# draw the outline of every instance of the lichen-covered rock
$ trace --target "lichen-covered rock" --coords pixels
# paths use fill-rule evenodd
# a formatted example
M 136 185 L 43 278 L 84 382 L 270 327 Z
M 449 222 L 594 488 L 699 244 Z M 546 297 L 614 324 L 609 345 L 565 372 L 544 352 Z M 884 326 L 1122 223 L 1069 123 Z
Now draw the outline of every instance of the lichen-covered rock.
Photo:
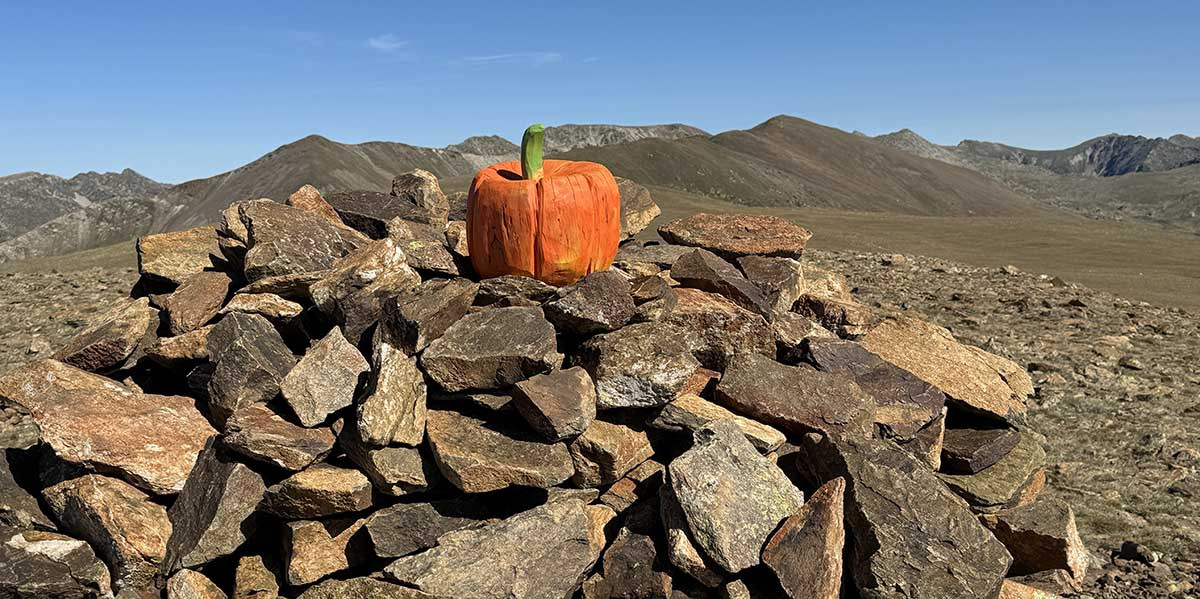
M 630 283 L 622 276 L 612 271 L 602 271 L 587 275 L 572 285 L 560 289 L 557 297 L 544 305 L 546 318 L 562 333 L 579 337 L 608 332 L 621 328 L 633 317 L 636 307 L 630 293 Z
M 419 168 L 393 177 L 390 194 L 405 206 L 405 213 L 397 215 L 410 220 L 441 226 L 446 224 L 449 211 L 449 203 L 439 184 L 437 177 L 429 172 Z
M 412 446 L 420 444 L 424 437 L 427 391 L 424 375 L 417 366 L 417 358 L 408 356 L 395 345 L 385 327 L 376 331 L 373 359 L 374 366 L 366 392 L 360 396 L 354 415 L 359 437 L 366 443 L 379 446 L 397 444 Z
M 305 184 L 289 196 L 285 203 L 289 206 L 302 210 L 321 217 L 336 225 L 345 226 L 338 214 L 313 185 Z
M 232 594 L 232 599 L 279 599 L 279 585 L 276 577 L 262 556 L 256 555 L 249 555 L 241 558 L 238 562 L 235 574 L 234 590 Z
M 699 213 L 659 227 L 659 234 L 665 239 L 674 244 L 703 248 L 729 259 L 750 255 L 775 256 L 800 258 L 812 233 L 782 218 L 764 215 Z
M 676 343 L 688 349 L 705 368 L 723 371 L 736 353 L 753 352 L 773 357 L 777 354 L 771 327 L 762 316 L 739 306 L 722 296 L 695 289 L 679 288 L 675 290 L 678 300 L 674 309 L 662 322 L 674 328 L 675 332 L 666 334 Z
M 300 595 L 298 599 L 447 599 L 443 597 L 438 597 L 407 587 L 369 577 L 359 577 L 342 580 L 334 579 L 323 581 L 308 588 Z
M 885 599 L 908 599 L 914 597 L 945 597 L 989 599 L 996 597 L 1012 559 L 1003 546 L 982 526 L 961 499 L 943 485 L 927 467 L 889 441 L 869 439 L 849 439 L 837 441 L 811 433 L 801 438 L 801 451 L 794 463 L 811 484 L 820 484 L 841 476 L 848 482 L 844 508 L 850 552 L 846 566 L 860 595 Z
M 742 307 L 761 315 L 769 321 L 773 318 L 774 307 L 760 288 L 743 276 L 736 267 L 709 251 L 702 249 L 696 249 L 680 257 L 671 267 L 670 276 L 684 286 L 722 295 Z
M 134 487 L 116 479 L 95 475 L 88 475 L 51 486 L 43 491 L 44 497 L 64 531 L 91 543 L 111 569 L 115 589 L 145 590 L 153 587 L 154 578 L 165 555 L 171 528 L 166 509 L 150 500 L 149 496 Z
M 320 463 L 292 475 L 267 489 L 261 509 L 284 518 L 293 519 L 316 518 L 365 510 L 372 505 L 372 487 L 368 478 L 357 469 L 340 467 L 324 463 Z
M 305 520 L 288 522 L 286 526 L 285 545 L 286 579 L 289 585 L 306 585 L 351 567 L 352 558 L 360 558 L 364 556 L 351 555 L 351 540 L 365 524 L 364 520 L 340 520 L 328 522 Z
M 506 307 L 487 310 L 467 315 L 448 328 L 443 336 L 432 342 L 421 356 L 421 364 L 427 375 L 446 391 L 457 392 L 472 389 L 490 389 L 505 388 L 529 377 L 558 367 L 562 361 L 562 355 L 558 353 L 554 327 L 544 319 L 541 309 L 530 307 Z
M 332 267 L 335 261 L 365 244 L 368 238 L 348 228 L 339 226 L 318 215 L 275 202 L 247 202 L 239 205 L 239 215 L 247 230 L 247 251 L 244 258 L 244 271 L 246 279 L 252 282 L 271 276 L 296 274 L 328 269 Z
M 223 423 L 232 413 L 246 406 L 271 400 L 278 394 L 280 384 L 296 363 L 296 359 L 277 331 L 266 318 L 254 314 L 234 313 L 222 318 L 210 332 L 207 341 L 208 355 L 216 359 L 215 367 L 206 384 L 209 398 L 209 409 L 219 423 Z
M 189 397 L 142 394 L 103 377 L 83 371 L 53 360 L 38 360 L 0 379 L 0 395 L 28 409 L 41 431 L 41 438 L 61 460 L 114 474 L 151 493 L 166 495 L 180 492 L 206 439 L 215 432 Z
M 579 436 L 589 427 L 596 415 L 596 396 L 595 385 L 586 371 L 581 366 L 534 376 L 515 385 L 513 393 L 513 404 L 518 412 L 543 439 L 553 442 Z
M 101 599 L 111 596 L 109 572 L 105 564 L 98 559 L 88 543 L 57 533 L 42 531 L 22 531 L 0 525 L 0 566 L 0 596 L 18 599 L 48 598 L 57 599 Z
M 396 295 L 414 288 L 421 282 L 420 275 L 408 265 L 404 251 L 391 238 L 369 242 L 359 249 L 334 262 L 324 277 L 309 286 L 309 292 L 313 301 L 322 311 L 335 319 L 348 339 L 357 344 L 364 333 L 382 317 L 382 298 Z
M 217 315 L 230 292 L 233 283 L 225 273 L 216 271 L 204 271 L 190 276 L 173 292 L 160 303 L 167 315 L 168 327 L 172 335 L 179 335 L 195 330 L 208 323 Z
M 253 533 L 255 525 L 254 512 L 262 501 L 266 487 L 262 477 L 246 466 L 231 459 L 222 452 L 214 436 L 205 447 L 180 494 L 168 512 L 172 527 L 162 570 L 166 575 L 182 568 L 192 568 L 233 553 L 246 541 L 247 535 Z
M 181 570 L 174 575 L 166 582 L 167 599 L 227 599 L 227 595 L 214 583 L 202 574 L 193 570 Z
M 1029 505 L 1003 510 L 995 514 L 981 516 L 981 521 L 1006 547 L 1014 559 L 1009 575 L 1018 576 L 1053 570 L 1064 570 L 1069 573 L 1075 586 L 1081 584 L 1086 576 L 1090 559 L 1088 551 L 1079 536 L 1073 511 L 1069 505 L 1059 500 L 1051 499 L 1042 499 Z
M 391 496 L 402 496 L 427 490 L 430 486 L 436 471 L 432 462 L 425 459 L 418 448 L 399 446 L 373 447 L 363 441 L 354 424 L 350 423 L 345 425 L 339 433 L 338 440 L 347 457 L 364 473 L 379 492 Z
M 700 365 L 687 348 L 682 346 L 673 335 L 673 329 L 656 323 L 641 323 L 627 326 L 617 331 L 592 338 L 581 347 L 578 361 L 590 374 L 596 384 L 598 409 L 637 407 L 650 407 L 665 404 L 674 399 Z
M 470 493 L 478 493 L 497 490 L 512 486 L 524 486 L 546 488 L 562 483 L 574 473 L 573 463 L 565 445 L 561 443 L 546 444 L 536 439 L 521 426 L 499 415 L 488 421 L 449 410 L 430 410 L 428 414 L 427 431 L 430 446 L 438 466 L 444 476 L 460 490 Z
M 732 420 L 739 428 L 750 442 L 762 453 L 767 453 L 776 449 L 786 441 L 786 436 L 777 429 L 757 421 L 736 414 L 693 393 L 684 393 L 660 409 L 657 414 L 649 423 L 653 427 L 670 431 L 683 431 L 692 433 L 711 422 L 721 420 Z
M 801 262 L 791 258 L 750 255 L 741 257 L 737 260 L 737 264 L 746 278 L 759 288 L 776 314 L 788 313 L 796 301 L 804 293 L 805 284 Z
M 717 387 L 715 395 L 716 402 L 735 412 L 774 426 L 788 433 L 797 434 L 816 432 L 843 437 L 866 437 L 872 434 L 875 406 L 871 397 L 846 375 L 823 372 L 806 365 L 797 367 L 784 365 L 759 354 L 747 353 L 734 357 Z
M 843 498 L 846 486 L 844 478 L 836 478 L 821 486 L 795 514 L 785 519 L 763 548 L 762 561 L 769 567 L 791 599 L 838 599 L 840 595 L 842 572 L 842 554 L 845 537 L 843 522 Z
M 232 312 L 241 312 L 260 315 L 274 321 L 285 322 L 300 315 L 303 311 L 303 305 L 286 299 L 274 293 L 236 293 L 225 306 L 220 309 L 219 314 L 228 314 Z
M 614 483 L 626 473 L 652 456 L 654 451 L 645 432 L 620 424 L 596 420 L 585 431 L 568 445 L 575 472 L 572 482 L 581 487 L 598 487 Z
M 1021 418 L 1026 410 L 1025 398 L 1033 393 L 1032 380 L 1024 370 L 1014 363 L 974 347 L 959 344 L 946 329 L 912 317 L 888 319 L 872 329 L 860 340 L 863 346 L 890 362 L 912 373 L 937 387 L 949 397 L 953 406 L 1002 419 Z
M 440 226 L 423 224 L 396 218 L 388 223 L 388 238 L 394 241 L 399 248 L 403 249 L 409 266 L 426 275 L 455 277 L 460 274 L 457 262 L 447 246 L 446 238 Z
M 622 240 L 632 238 L 645 229 L 656 218 L 661 214 L 661 210 L 653 200 L 649 191 L 643 186 L 631 180 L 616 176 L 621 208 L 621 221 L 620 232 Z
M 668 464 L 668 482 L 685 517 L 691 536 L 705 555 L 727 572 L 736 573 L 759 564 L 763 545 L 782 520 L 795 513 L 803 503 L 803 495 L 776 465 L 758 453 L 735 424 L 727 420 L 710 423 L 696 432 L 693 447 Z
M 662 276 L 650 275 L 634 280 L 631 285 L 631 294 L 637 308 L 630 322 L 652 322 L 662 320 L 668 317 L 677 305 L 679 300 L 675 291 Z
M 454 531 L 441 536 L 436 547 L 418 554 L 399 558 L 384 570 L 389 578 L 431 594 L 482 599 L 522 599 L 568 597 L 580 584 L 584 576 L 597 560 L 605 544 L 602 528 L 614 515 L 606 506 L 585 505 L 578 499 L 566 499 L 548 503 L 486 527 Z
M 1033 499 L 1024 492 L 1032 486 L 1036 487 L 1033 496 L 1044 484 L 1044 468 L 1046 453 L 1038 440 L 1031 433 L 1020 433 L 1020 440 L 1010 452 L 993 465 L 974 474 L 942 474 L 938 475 L 948 486 L 970 503 L 973 508 L 981 512 L 994 512 L 1004 508 L 1014 507 Z
M 533 278 L 516 275 L 504 275 L 499 277 L 491 278 L 481 281 L 476 300 L 477 305 L 502 307 L 509 306 L 535 306 L 549 300 L 557 294 L 557 288 Z
M 223 442 L 227 448 L 252 460 L 290 471 L 299 471 L 324 458 L 332 451 L 335 441 L 333 434 L 327 428 L 306 428 L 293 424 L 275 413 L 264 404 L 254 404 L 236 412 L 227 420 Z
M 410 355 L 421 352 L 434 340 L 442 336 L 449 327 L 466 315 L 475 298 L 479 285 L 465 278 L 431 279 L 409 291 L 383 299 L 384 326 L 395 346 Z
M 151 335 L 158 324 L 158 311 L 150 306 L 148 297 L 123 301 L 77 335 L 61 349 L 53 354 L 53 358 L 82 369 L 94 372 L 105 372 L 122 367 L 131 357 L 135 357 L 135 352 Z
M 180 284 L 189 276 L 213 266 L 212 256 L 221 256 L 215 229 L 211 226 L 202 226 L 194 228 L 139 237 L 136 246 L 139 273 L 150 278 L 171 283 Z
M 332 413 L 351 405 L 361 375 L 368 371 L 370 366 L 360 352 L 346 340 L 339 329 L 335 327 L 322 339 L 313 345 L 283 379 L 279 385 L 283 397 L 302 425 L 310 427 L 323 423 Z

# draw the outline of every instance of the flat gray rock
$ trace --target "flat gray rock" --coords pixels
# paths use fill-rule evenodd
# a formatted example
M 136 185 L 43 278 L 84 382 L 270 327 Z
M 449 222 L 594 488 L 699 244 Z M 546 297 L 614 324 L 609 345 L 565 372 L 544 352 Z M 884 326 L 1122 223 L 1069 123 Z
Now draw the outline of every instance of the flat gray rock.
M 295 414 L 301 424 L 307 427 L 316 426 L 327 420 L 331 414 L 352 404 L 360 376 L 369 370 L 370 366 L 357 348 L 347 341 L 339 329 L 335 327 L 322 339 L 311 346 L 305 354 L 280 383 L 280 390 L 285 401 Z
M 562 361 L 562 355 L 558 353 L 554 327 L 544 319 L 541 308 L 527 307 L 506 307 L 490 309 L 467 315 L 448 328 L 443 336 L 432 342 L 421 356 L 421 364 L 427 375 L 446 391 L 457 392 L 472 389 L 491 389 L 506 388 L 517 382 L 558 367 Z
M 384 570 L 388 578 L 431 594 L 482 599 L 523 599 L 568 597 L 580 584 L 585 574 L 596 562 L 605 544 L 602 528 L 614 515 L 606 506 L 590 506 L 577 499 L 565 499 L 548 503 L 486 527 L 454 531 L 440 536 L 437 546 L 424 552 L 397 559 Z
M 724 420 L 711 423 L 695 432 L 693 447 L 668 464 L 668 481 L 686 519 L 691 536 L 705 555 L 727 572 L 736 573 L 759 564 L 763 545 L 782 520 L 795 513 L 803 503 L 803 494 L 774 463 L 759 454 L 732 421 Z

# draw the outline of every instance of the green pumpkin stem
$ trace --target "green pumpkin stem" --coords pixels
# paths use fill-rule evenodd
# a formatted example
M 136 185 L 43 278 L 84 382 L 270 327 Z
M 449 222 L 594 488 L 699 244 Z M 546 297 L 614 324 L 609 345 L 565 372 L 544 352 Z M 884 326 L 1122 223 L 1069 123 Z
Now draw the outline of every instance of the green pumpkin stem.
M 529 126 L 524 133 L 521 144 L 521 166 L 523 179 L 530 180 L 540 180 L 543 176 L 543 157 L 544 125 L 539 123 Z

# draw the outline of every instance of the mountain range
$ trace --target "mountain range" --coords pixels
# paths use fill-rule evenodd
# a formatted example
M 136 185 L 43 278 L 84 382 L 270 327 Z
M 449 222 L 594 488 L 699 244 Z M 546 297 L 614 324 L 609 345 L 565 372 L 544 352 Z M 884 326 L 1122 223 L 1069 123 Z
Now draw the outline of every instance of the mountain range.
M 778 116 L 750 129 L 713 134 L 681 124 L 643 126 L 569 125 L 547 128 L 547 152 L 555 157 L 602 162 L 617 175 L 660 188 L 668 188 L 743 205 L 809 207 L 846 211 L 958 217 L 1032 215 L 1049 208 L 1095 217 L 1145 220 L 1200 232 L 1200 138 L 1178 135 L 1167 139 L 1120 135 L 1105 135 L 1064 150 L 1029 150 L 1001 144 L 966 140 L 953 147 L 934 144 L 907 129 L 876 137 L 849 133 L 794 117 Z M 177 229 L 212 222 L 230 201 L 267 196 L 280 201 L 306 182 L 326 193 L 356 189 L 386 191 L 394 174 L 420 167 L 442 178 L 449 189 L 464 189 L 470 176 L 487 164 L 516 158 L 520 148 L 501 136 L 476 136 L 440 149 L 389 142 L 342 144 L 314 134 L 278 148 L 248 164 L 225 173 L 172 186 L 156 183 L 128 169 L 120 174 L 87 173 L 68 179 L 28 172 L 0 178 L 0 262 L 58 254 L 110 244 L 150 232 Z

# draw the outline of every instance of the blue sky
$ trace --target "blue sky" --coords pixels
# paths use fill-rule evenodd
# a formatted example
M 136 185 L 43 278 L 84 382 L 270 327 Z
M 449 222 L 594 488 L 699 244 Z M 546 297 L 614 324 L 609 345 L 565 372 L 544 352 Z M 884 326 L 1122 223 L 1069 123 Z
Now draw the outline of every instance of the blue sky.
M 226 171 L 311 132 L 349 143 L 380 139 L 440 147 L 473 134 L 501 134 L 515 139 L 529 122 L 689 123 L 713 132 L 749 127 L 782 112 L 843 129 L 877 134 L 908 127 L 939 143 L 986 139 L 1035 148 L 1064 147 L 1110 131 L 1157 136 L 1200 133 L 1200 2 L 962 2 L 890 3 L 631 2 L 310 2 L 0 2 L 0 174 L 29 170 L 60 174 L 131 167 L 161 181 L 176 182 Z

